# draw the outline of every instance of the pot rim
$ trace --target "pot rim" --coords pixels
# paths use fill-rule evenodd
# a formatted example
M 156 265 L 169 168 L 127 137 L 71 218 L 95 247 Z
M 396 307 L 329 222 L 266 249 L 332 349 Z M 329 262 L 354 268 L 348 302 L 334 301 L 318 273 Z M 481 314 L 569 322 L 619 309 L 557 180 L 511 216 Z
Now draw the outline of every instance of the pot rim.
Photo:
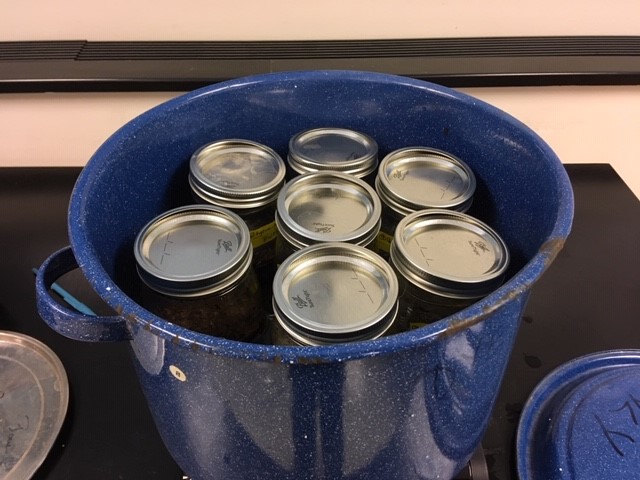
M 124 125 L 107 139 L 96 151 L 78 177 L 71 196 L 68 217 L 69 239 L 79 267 L 92 287 L 101 298 L 127 320 L 131 329 L 143 328 L 164 339 L 191 349 L 223 356 L 278 363 L 331 363 L 404 351 L 436 340 L 478 323 L 513 299 L 526 293 L 559 253 L 570 231 L 573 218 L 573 192 L 567 173 L 555 153 L 536 133 L 523 123 L 500 109 L 466 94 L 430 82 L 390 74 L 345 70 L 309 71 L 270 73 L 235 79 L 204 87 L 176 97 L 148 110 Z M 88 239 L 82 216 L 85 195 L 101 169 L 101 163 L 108 161 L 110 150 L 150 121 L 203 96 L 250 85 L 278 81 L 307 81 L 324 79 L 371 82 L 381 84 L 394 84 L 427 91 L 432 94 L 449 97 L 471 108 L 477 109 L 510 125 L 531 138 L 546 159 L 559 195 L 558 208 L 554 224 L 548 238 L 532 258 L 500 287 L 481 300 L 449 317 L 417 329 L 377 339 L 329 346 L 284 346 L 251 344 L 214 337 L 188 330 L 163 320 L 144 309 L 125 294 L 105 271 Z

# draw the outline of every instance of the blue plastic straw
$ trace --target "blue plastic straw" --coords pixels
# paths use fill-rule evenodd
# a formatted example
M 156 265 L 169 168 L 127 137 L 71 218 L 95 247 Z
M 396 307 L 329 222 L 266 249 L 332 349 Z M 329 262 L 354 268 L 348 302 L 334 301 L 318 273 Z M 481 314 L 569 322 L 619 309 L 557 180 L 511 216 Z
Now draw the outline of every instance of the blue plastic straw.
M 56 283 L 54 282 L 50 288 L 59 295 L 60 295 L 65 302 L 74 308 L 79 312 L 88 315 L 92 316 L 96 316 L 96 313 L 91 310 L 88 306 L 81 302 L 68 292 Z M 38 269 L 32 268 L 33 273 L 36 275 L 38 274 Z

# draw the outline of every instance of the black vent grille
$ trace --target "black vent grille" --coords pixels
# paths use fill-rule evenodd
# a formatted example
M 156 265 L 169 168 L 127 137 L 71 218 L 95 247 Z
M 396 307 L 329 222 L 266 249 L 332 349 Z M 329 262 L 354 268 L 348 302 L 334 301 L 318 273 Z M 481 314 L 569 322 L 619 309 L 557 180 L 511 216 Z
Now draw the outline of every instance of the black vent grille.
M 640 56 L 640 37 L 515 37 L 369 40 L 289 41 L 167 41 L 128 42 L 92 41 L 54 41 L 0 42 L 0 61 L 65 60 L 93 61 L 112 60 L 160 60 L 191 59 L 204 60 L 227 59 L 288 59 L 422 57 L 463 57 L 592 56 Z
M 131 42 L 70 40 L 63 41 L 0 42 L 0 93 L 53 91 L 183 91 L 242 76 L 292 70 L 342 69 L 374 71 L 422 79 L 453 87 L 640 84 L 640 36 L 534 37 L 452 38 L 301 41 L 141 41 Z
M 49 60 L 76 60 L 83 47 L 88 42 L 82 41 L 29 41 L 27 42 L 0 42 L 0 61 L 20 61 Z
M 304 41 L 164 42 L 86 42 L 78 56 L 78 60 L 145 60 L 168 59 L 282 59 L 413 57 L 453 57 L 526 56 L 605 55 L 640 55 L 640 37 L 557 37 L 535 38 L 501 37 L 491 38 L 415 39 L 351 41 Z

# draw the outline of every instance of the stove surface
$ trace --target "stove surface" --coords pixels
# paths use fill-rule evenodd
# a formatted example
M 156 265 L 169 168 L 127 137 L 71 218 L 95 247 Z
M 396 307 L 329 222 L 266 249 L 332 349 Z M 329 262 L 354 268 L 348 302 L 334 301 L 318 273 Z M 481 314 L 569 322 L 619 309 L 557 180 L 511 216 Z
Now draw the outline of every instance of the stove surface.
M 84 343 L 67 339 L 50 330 L 36 312 L 33 267 L 38 267 L 49 254 L 68 244 L 66 219 L 69 196 L 80 168 L 0 168 L 0 268 L 2 272 L 0 294 L 0 329 L 29 335 L 45 343 L 59 356 L 67 372 L 70 390 L 69 408 L 61 431 L 48 457 L 33 478 L 37 480 L 114 479 L 135 479 L 180 480 L 183 475 L 166 450 L 156 430 L 134 373 L 127 345 Z M 640 345 L 640 331 L 634 323 L 640 316 L 640 284 L 637 280 L 640 263 L 637 247 L 640 243 L 640 202 L 608 164 L 566 165 L 574 188 L 575 216 L 573 229 L 564 249 L 532 291 L 500 393 L 484 438 L 481 458 L 486 461 L 488 477 L 477 462 L 473 476 L 465 469 L 458 478 L 481 480 L 507 480 L 516 478 L 514 445 L 519 415 L 531 391 L 554 368 L 577 356 L 609 349 L 636 348 Z M 99 313 L 110 313 L 77 270 L 59 279 L 64 287 Z

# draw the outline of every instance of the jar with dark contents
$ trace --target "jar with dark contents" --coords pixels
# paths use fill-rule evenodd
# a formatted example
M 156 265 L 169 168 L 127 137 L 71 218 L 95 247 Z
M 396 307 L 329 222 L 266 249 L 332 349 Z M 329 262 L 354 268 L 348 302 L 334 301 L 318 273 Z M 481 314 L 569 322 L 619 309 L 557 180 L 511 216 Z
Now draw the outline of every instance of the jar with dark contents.
M 267 335 L 267 325 L 260 297 L 260 287 L 252 262 L 252 251 L 248 228 L 238 215 L 224 208 L 207 205 L 193 205 L 173 209 L 153 219 L 139 233 L 135 241 L 134 250 L 138 273 L 141 280 L 135 299 L 143 307 L 162 318 L 185 328 L 209 335 L 246 342 L 264 343 Z
M 486 224 L 467 214 L 443 209 L 433 209 L 414 212 L 398 223 L 390 250 L 390 262 L 396 271 L 400 283 L 399 306 L 399 316 L 413 329 L 444 318 L 472 304 L 496 289 L 503 281 L 509 262 L 509 253 L 506 245 L 500 236 Z
M 449 153 L 437 149 L 417 146 L 399 149 L 388 154 L 381 162 L 375 182 L 375 188 L 383 204 L 382 225 L 376 244 L 376 251 L 388 260 L 390 246 L 398 222 L 407 215 L 416 211 L 433 208 L 466 212 L 472 203 L 476 185 L 475 175 L 469 166 L 460 159 Z
M 398 304 L 398 280 L 390 265 L 372 251 L 363 247 L 344 243 L 327 243 L 310 246 L 298 251 L 283 262 L 276 273 L 273 285 L 273 304 L 275 324 L 272 328 L 274 344 L 282 345 L 326 345 L 374 339 L 404 329 L 396 323 Z
M 249 228 L 254 258 L 253 263 L 259 273 L 264 269 L 271 271 L 270 281 L 275 271 L 275 243 L 277 232 L 274 218 L 278 193 L 285 183 L 286 166 L 281 157 L 269 147 L 252 141 L 239 139 L 226 139 L 204 145 L 193 154 L 190 161 L 189 182 L 196 201 L 226 208 L 238 214 L 245 222 Z
M 312 172 L 330 170 L 349 174 L 363 179 L 373 187 L 378 166 L 378 146 L 375 140 L 367 134 L 344 128 L 331 128 L 327 127 L 311 129 L 299 132 L 290 139 L 287 160 L 293 176 Z
M 380 229 L 381 215 L 381 203 L 374 189 L 361 179 L 347 174 L 331 171 L 324 171 L 301 175 L 288 182 L 280 192 L 277 203 L 276 221 L 278 232 L 276 244 L 276 255 L 279 264 L 295 251 L 310 245 L 327 242 L 344 242 L 364 246 L 372 245 Z

